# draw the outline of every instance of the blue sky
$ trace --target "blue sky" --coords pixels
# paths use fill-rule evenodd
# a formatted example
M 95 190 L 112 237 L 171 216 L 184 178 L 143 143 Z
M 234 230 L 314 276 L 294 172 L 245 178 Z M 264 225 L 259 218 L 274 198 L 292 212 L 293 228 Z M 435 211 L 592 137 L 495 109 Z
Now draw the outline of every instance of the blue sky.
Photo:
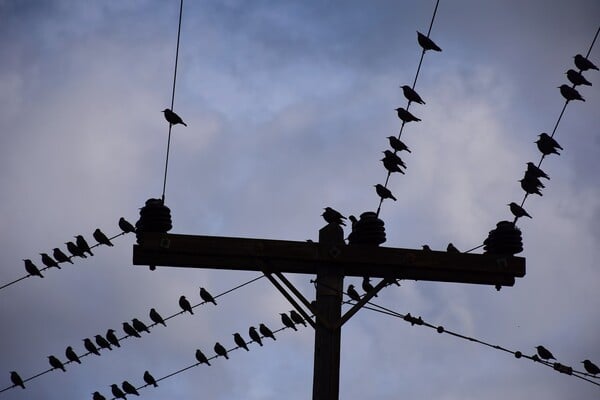
M 415 30 L 426 32 L 435 2 L 413 1 L 336 2 L 186 1 L 184 9 L 175 109 L 190 126 L 173 129 L 166 202 L 173 212 L 174 233 L 316 241 L 323 207 L 330 206 L 347 215 L 375 209 L 378 200 L 372 186 L 386 179 L 380 155 L 400 126 L 394 110 L 407 104 L 398 86 L 412 83 L 420 54 Z M 161 195 L 167 125 L 160 113 L 170 102 L 179 2 L 6 1 L 0 1 L 0 183 L 4 189 L 0 209 L 0 285 L 24 275 L 22 259 L 29 258 L 41 266 L 37 254 L 59 246 L 81 233 L 91 242 L 96 227 L 110 235 L 118 233 L 117 220 L 121 215 L 135 223 L 144 200 Z M 511 218 L 506 203 L 522 200 L 521 180 L 526 162 L 540 160 L 534 141 L 539 133 L 551 131 L 564 102 L 558 90 L 575 54 L 587 52 L 599 24 L 600 6 L 597 1 L 464 1 L 441 2 L 431 36 L 444 51 L 426 55 L 416 89 L 428 104 L 410 106 L 422 122 L 406 125 L 402 138 L 413 152 L 402 156 L 408 165 L 405 176 L 392 176 L 389 186 L 399 201 L 384 203 L 381 215 L 386 224 L 387 246 L 444 249 L 449 241 L 463 250 L 478 246 L 498 221 Z M 534 219 L 521 221 L 528 274 L 511 288 L 409 281 L 382 291 L 376 302 L 404 314 L 420 315 L 431 323 L 531 355 L 543 343 L 563 363 L 581 370 L 581 360 L 588 358 L 600 365 L 599 281 L 600 235 L 599 134 L 600 72 L 585 73 L 594 86 L 580 89 L 586 101 L 569 104 L 555 137 L 564 148 L 563 155 L 546 158 L 541 167 L 552 177 L 542 195 L 528 198 L 525 206 Z M 257 273 L 161 268 L 155 271 L 132 266 L 133 235 L 117 238 L 113 248 L 97 247 L 95 256 L 0 290 L 0 389 L 10 385 L 9 371 L 17 370 L 25 379 L 48 368 L 46 357 L 52 353 L 62 359 L 67 345 L 83 354 L 82 340 L 137 317 L 147 322 L 151 306 L 166 316 L 178 311 L 177 300 L 182 293 L 197 303 L 199 285 L 217 294 L 254 277 Z M 345 326 L 342 335 L 341 399 L 437 398 L 441 399 L 598 398 L 598 387 L 513 356 L 363 309 Z M 14 389 L 0 394 L 5 399 L 87 399 L 97 389 L 109 398 L 111 384 L 127 380 L 139 387 L 145 369 L 160 377 L 194 363 L 195 348 L 210 354 L 216 340 L 233 348 L 232 334 L 262 322 L 275 329 L 281 326 L 278 314 L 292 308 L 265 278 L 220 299 L 218 307 L 201 307 L 195 315 L 175 318 L 141 339 L 126 339 L 120 349 L 29 381 L 26 390 Z M 307 399 L 312 393 L 313 332 L 303 327 L 297 334 L 286 330 L 272 343 L 184 372 L 140 393 L 144 399 L 186 399 L 200 395 L 213 399 Z M 311 299 L 315 295 L 310 276 L 288 276 Z M 598 44 L 589 57 L 600 66 Z

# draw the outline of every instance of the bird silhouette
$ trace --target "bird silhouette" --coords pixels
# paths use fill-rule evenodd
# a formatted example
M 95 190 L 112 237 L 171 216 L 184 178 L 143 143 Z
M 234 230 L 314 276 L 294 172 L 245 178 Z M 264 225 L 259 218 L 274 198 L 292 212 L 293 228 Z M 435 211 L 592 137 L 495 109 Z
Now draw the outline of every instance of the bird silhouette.
M 512 202 L 507 205 L 511 208 L 510 209 L 511 213 L 517 218 L 526 217 L 532 218 L 527 212 L 527 211 L 516 203 Z
M 425 244 L 426 245 L 422 245 L 422 250 L 425 251 L 431 251 L 431 249 L 429 245 Z
M 389 150 L 385 150 L 383 151 L 385 158 L 389 159 L 393 162 L 406 169 L 407 167 L 405 163 L 403 161 L 398 155 L 394 153 Z
M 557 149 L 564 150 L 558 143 L 558 142 L 546 133 L 542 132 L 539 136 L 539 139 L 535 142 L 540 152 L 546 156 L 551 154 L 555 154 L 560 155 Z
M 82 235 L 79 235 L 75 236 L 76 241 L 75 243 L 78 248 L 83 252 L 85 253 L 87 252 L 90 256 L 94 255 L 91 250 L 89 245 L 85 239 Z
M 460 253 L 460 252 L 451 242 L 449 243 L 448 243 L 446 251 L 449 253 Z
M 167 108 L 162 111 L 164 114 L 165 119 L 172 125 L 181 124 L 187 127 L 187 124 L 182 120 L 180 116 L 179 116 L 174 112 Z
M 115 330 L 111 329 L 108 329 L 106 334 L 106 338 L 110 344 L 116 347 L 120 347 L 119 339 L 117 337 L 115 333 Z
M 48 268 L 55 267 L 59 269 L 61 269 L 61 268 L 57 262 L 53 259 L 46 253 L 40 253 L 42 261 L 42 263 L 48 267 Z
M 294 323 L 287 314 L 284 313 L 280 313 L 282 322 L 286 327 L 291 328 L 295 331 L 297 331 L 297 328 L 296 328 Z
M 67 247 L 67 249 L 72 255 L 74 257 L 76 256 L 82 258 L 88 258 L 85 254 L 76 244 L 71 241 L 65 243 Z
M 290 312 L 290 316 L 292 320 L 295 324 L 302 324 L 305 328 L 307 325 L 307 324 L 303 317 L 297 312 L 295 310 L 291 310 Z
M 360 302 L 361 297 L 356 290 L 353 284 L 350 284 L 348 287 L 347 292 L 348 296 L 353 300 L 358 302 L 359 300 Z
M 139 338 L 141 338 L 141 336 L 135 328 L 127 322 L 123 322 L 122 325 L 123 330 L 127 335 L 132 336 Z
M 537 353 L 539 356 L 541 358 L 545 360 L 553 359 L 556 360 L 556 359 L 550 351 L 544 347 L 540 345 L 541 346 L 536 346 L 537 352 Z
M 383 199 L 389 198 L 395 201 L 398 200 L 393 195 L 391 191 L 382 185 L 380 184 L 373 185 L 376 189 L 377 194 Z
M 414 121 L 417 122 L 421 121 L 421 120 L 405 109 L 400 107 L 400 108 L 395 109 L 397 112 L 398 117 L 404 122 L 406 123 Z
M 257 343 L 262 347 L 263 345 L 260 336 L 255 327 L 251 326 L 249 329 L 249 335 L 251 339 Z
M 93 400 L 106 400 L 106 398 L 101 394 L 97 391 L 96 391 L 92 393 L 93 395 Z
M 570 69 L 564 74 L 566 74 L 569 81 L 573 84 L 577 86 L 577 85 L 581 85 L 592 86 L 592 85 L 581 73 L 576 71 L 572 69 Z
M 95 341 L 98 346 L 105 349 L 112 350 L 110 344 L 107 339 L 98 334 L 99 335 L 95 335 Z
M 218 305 L 217 304 L 215 300 L 211 294 L 205 289 L 202 287 L 200 287 L 200 295 L 201 299 L 205 302 L 210 302 L 214 304 L 214 305 Z
M 29 275 L 34 276 L 38 276 L 42 278 L 44 278 L 37 266 L 29 259 L 23 259 L 25 266 L 26 271 Z
M 161 315 L 153 308 L 150 309 L 149 315 L 150 319 L 156 324 L 161 324 L 166 327 L 166 323 L 165 322 Z
M 591 69 L 595 70 L 599 70 L 600 69 L 591 62 L 591 61 L 580 54 L 577 54 L 574 58 L 574 62 L 577 67 L 578 68 L 582 71 L 585 71 Z
M 411 102 L 414 102 L 420 104 L 426 104 L 422 99 L 418 93 L 408 85 L 401 86 L 405 98 Z
M 123 391 L 119 388 L 117 384 L 113 384 L 109 387 L 111 387 L 111 391 L 114 397 L 117 398 L 125 399 L 126 400 L 126 397 Z
M 218 356 L 222 356 L 226 358 L 227 359 L 229 359 L 227 352 L 227 350 L 218 342 L 217 342 L 214 347 L 214 350 Z
M 245 341 L 239 333 L 235 333 L 233 334 L 234 338 L 234 342 L 241 348 L 243 348 L 247 351 L 249 351 L 249 350 Z
M 158 385 L 154 377 L 150 374 L 148 370 L 147 369 L 144 373 L 143 378 L 147 385 L 151 385 L 155 387 L 158 387 Z
M 139 396 L 139 394 L 135 387 L 130 383 L 127 381 L 123 381 L 122 383 L 122 387 L 125 393 L 134 395 Z
M 398 172 L 402 174 L 406 173 L 401 169 L 399 164 L 395 162 L 394 161 L 393 159 L 386 157 L 380 160 L 384 163 L 383 164 L 387 171 L 391 172 L 389 173 Z
M 136 318 L 135 317 L 132 321 L 132 325 L 136 331 L 137 330 L 139 333 L 143 332 L 150 333 L 149 329 L 148 328 L 143 322 Z
M 194 314 L 190 303 L 183 294 L 179 299 L 179 306 L 185 313 L 186 311 L 193 315 Z
M 358 221 L 357 218 L 353 215 L 349 215 L 348 219 L 351 221 L 352 226 L 353 228 Z
M 259 326 L 259 332 L 264 336 L 262 337 L 267 337 L 272 339 L 275 341 L 276 339 L 273 333 L 265 324 L 261 323 Z
M 532 162 L 528 162 L 527 165 L 527 170 L 530 174 L 539 178 L 544 178 L 548 180 L 550 180 L 550 178 L 543 170 L 538 167 Z
M 68 346 L 65 351 L 65 355 L 68 360 L 72 362 L 77 362 L 75 363 L 81 364 L 81 362 L 79 358 L 71 346 Z
M 195 353 L 195 357 L 199 363 L 203 363 L 208 365 L 209 366 L 211 365 L 209 361 L 202 351 L 198 349 L 197 349 Z
M 344 221 L 343 220 L 347 218 L 344 216 L 336 210 L 330 207 L 325 207 L 323 213 L 321 214 L 325 221 L 330 224 L 345 225 Z
M 135 233 L 136 231 L 135 227 L 123 217 L 120 217 L 118 224 L 119 228 L 125 233 Z
M 73 263 L 67 255 L 58 248 L 54 248 L 53 251 L 53 256 L 55 260 L 59 263 L 63 263 L 67 262 L 73 264 Z
M 365 293 L 369 293 L 374 290 L 374 287 L 371 285 L 369 277 L 363 277 L 362 284 L 362 288 Z M 377 294 L 374 294 L 374 297 L 378 297 Z
M 19 386 L 23 389 L 25 389 L 25 387 L 24 383 L 22 379 L 16 371 L 11 371 L 10 373 L 10 377 L 11 381 L 13 384 L 13 386 Z
M 522 184 L 521 185 L 522 189 L 528 194 L 536 194 L 540 196 L 543 196 L 540 190 L 540 186 L 538 186 L 538 183 L 540 183 L 539 179 L 535 178 L 536 179 L 528 178 L 530 179 L 524 178 L 518 181 Z
M 85 339 L 83 339 L 85 349 L 90 353 L 100 356 L 100 354 L 97 348 L 91 340 L 92 339 L 87 338 Z
M 410 149 L 404 144 L 401 140 L 394 136 L 390 136 L 386 138 L 388 138 L 390 145 L 394 150 L 399 152 L 404 150 L 408 152 L 409 153 L 411 153 Z
M 93 232 L 93 236 L 96 241 L 101 244 L 103 244 L 110 247 L 113 247 L 113 245 L 107 236 L 98 228 Z
M 587 359 L 581 362 L 585 365 L 584 366 L 585 370 L 589 373 L 593 375 L 596 375 L 600 373 L 600 368 L 592 362 L 589 360 Z
M 66 372 L 66 370 L 63 364 L 59 359 L 52 355 L 51 354 L 48 358 L 49 364 L 55 369 L 60 369 L 64 372 Z
M 532 171 L 527 170 L 524 175 L 524 179 L 531 182 L 532 185 L 534 185 L 538 188 L 545 188 L 545 186 L 541 181 L 537 175 Z
M 443 50 L 433 42 L 430 38 L 423 34 L 418 31 L 417 32 L 419 45 L 423 48 L 424 51 L 431 50 L 437 51 L 440 52 Z
M 586 102 L 585 101 L 585 100 L 580 94 L 577 90 L 565 84 L 562 85 L 558 87 L 562 95 L 567 101 L 578 100 Z

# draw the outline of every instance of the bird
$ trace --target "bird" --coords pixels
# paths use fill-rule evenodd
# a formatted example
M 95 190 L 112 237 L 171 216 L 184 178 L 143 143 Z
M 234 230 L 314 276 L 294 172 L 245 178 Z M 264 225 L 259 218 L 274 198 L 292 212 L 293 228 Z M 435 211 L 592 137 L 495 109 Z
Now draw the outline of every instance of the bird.
M 139 333 L 143 332 L 150 333 L 149 329 L 148 328 L 143 322 L 136 318 L 135 317 L 132 321 L 132 325 L 136 331 L 137 330 Z
M 184 295 L 182 295 L 179 299 L 179 305 L 184 312 L 187 311 L 191 314 L 194 315 L 191 305 Z
M 120 217 L 118 224 L 119 228 L 125 233 L 135 233 L 136 230 L 134 226 L 128 221 L 123 217 Z
M 582 71 L 585 71 L 591 69 L 595 70 L 599 70 L 600 69 L 596 66 L 589 60 L 580 54 L 577 54 L 574 58 L 574 62 L 577 67 Z
M 389 150 L 385 150 L 383 151 L 385 158 L 389 159 L 393 162 L 402 167 L 406 169 L 407 167 L 405 163 L 403 161 L 398 155 L 394 153 Z
M 294 323 L 287 314 L 283 313 L 280 313 L 282 322 L 286 327 L 291 328 L 296 331 L 297 331 L 297 328 L 296 328 Z
M 100 356 L 100 354 L 97 348 L 91 340 L 92 339 L 87 338 L 85 339 L 83 339 L 85 349 L 90 353 Z
M 122 325 L 123 330 L 127 335 L 132 336 L 139 338 L 141 338 L 141 336 L 135 328 L 127 322 L 123 322 Z
M 249 329 L 249 335 L 251 339 L 257 343 L 262 347 L 263 345 L 260 336 L 255 327 L 251 326 Z
M 76 241 L 75 243 L 80 250 L 85 253 L 86 251 L 90 256 L 94 255 L 91 250 L 89 245 L 85 239 L 82 235 L 79 235 L 75 236 Z
M 384 156 L 384 158 L 380 160 L 382 161 L 384 166 L 388 172 L 392 173 L 394 172 L 398 172 L 402 174 L 406 173 L 401 169 L 399 165 L 391 160 L 392 159 L 386 158 Z
M 93 400 L 106 400 L 106 398 L 101 394 L 97 391 L 96 391 L 92 393 L 93 395 Z
M 345 225 L 344 221 L 342 220 L 346 219 L 346 217 L 336 210 L 330 207 L 325 207 L 323 213 L 321 214 L 325 221 L 329 224 Z
M 449 243 L 448 243 L 446 251 L 449 253 L 460 253 L 460 252 L 451 242 Z
M 187 125 L 181 118 L 181 117 L 174 112 L 167 108 L 162 111 L 164 114 L 165 119 L 172 125 L 181 124 L 187 127 Z
M 418 41 L 419 45 L 423 48 L 424 51 L 431 50 L 437 51 L 440 52 L 443 50 L 433 42 L 430 38 L 423 34 L 418 31 L 417 30 L 418 37 Z
M 115 330 L 111 329 L 108 329 L 106 334 L 106 338 L 110 344 L 116 347 L 120 347 L 119 340 L 115 334 Z
M 37 266 L 29 259 L 23 259 L 25 266 L 26 271 L 29 275 L 34 276 L 38 276 L 42 278 L 44 278 Z
M 211 365 L 207 358 L 201 350 L 197 349 L 195 353 L 195 356 L 199 363 L 203 363 L 208 365 L 209 366 Z
M 234 342 L 241 348 L 243 348 L 247 351 L 249 351 L 249 350 L 245 341 L 239 333 L 235 333 L 233 334 L 234 338 Z
M 10 374 L 11 381 L 13 384 L 13 386 L 19 386 L 24 389 L 26 388 L 22 379 L 16 371 L 11 371 Z
M 59 263 L 62 263 L 67 262 L 73 264 L 73 263 L 67 255 L 58 248 L 54 248 L 53 251 L 53 256 L 55 260 Z
M 126 399 L 126 397 L 124 393 L 117 385 L 118 384 L 113 384 L 109 387 L 111 387 L 111 391 L 112 393 L 115 398 L 119 398 Z
M 411 102 L 415 102 L 419 104 L 426 104 L 422 99 L 418 93 L 408 85 L 401 86 L 405 98 Z
M 229 359 L 227 352 L 227 350 L 218 342 L 217 341 L 214 347 L 214 350 L 218 356 L 222 356 L 226 358 L 227 359 Z
M 377 189 L 376 190 L 377 194 L 383 199 L 389 198 L 395 201 L 397 200 L 393 195 L 389 189 L 380 184 L 378 184 L 373 186 Z
M 358 221 L 357 218 L 353 215 L 349 215 L 348 219 L 351 221 L 352 226 L 353 228 Z
M 422 246 L 422 250 L 425 251 L 431 251 L 431 249 L 429 245 L 425 244 L 423 245 Z
M 214 305 L 218 305 L 217 304 L 215 300 L 211 294 L 205 289 L 202 287 L 200 287 L 200 295 L 201 299 L 205 302 L 210 302 L 214 304 Z
M 553 359 L 556 360 L 556 359 L 551 352 L 544 347 L 540 345 L 541 346 L 536 346 L 537 352 L 537 353 L 539 356 L 541 358 L 545 360 Z
M 294 310 L 291 310 L 290 312 L 290 316 L 292 320 L 295 324 L 301 324 L 306 327 L 307 325 L 304 319 L 299 313 Z
M 48 358 L 49 364 L 55 369 L 60 369 L 64 372 L 66 372 L 66 370 L 63 364 L 59 359 L 52 355 L 51 354 Z
M 82 258 L 88 258 L 85 254 L 74 242 L 70 241 L 65 243 L 67 247 L 67 249 L 72 255 L 74 257 L 76 256 Z
M 51 257 L 46 253 L 40 253 L 42 261 L 42 263 L 48 267 L 48 268 L 55 267 L 59 269 L 61 269 L 61 268 L 57 262 Z
M 533 171 L 527 170 L 524 175 L 524 179 L 530 181 L 531 184 L 538 188 L 545 188 L 545 186 L 541 181 L 539 178 Z
M 122 383 L 122 387 L 125 393 L 134 395 L 139 396 L 139 394 L 135 387 L 130 383 L 127 381 L 123 381 Z
M 405 123 L 415 121 L 417 122 L 422 121 L 421 120 L 405 109 L 400 107 L 395 109 L 397 112 L 398 117 Z
M 259 326 L 259 331 L 264 337 L 268 337 L 274 340 L 275 341 L 276 339 L 272 331 L 263 323 L 262 322 Z
M 557 141 L 544 132 L 539 135 L 539 139 L 535 142 L 540 152 L 546 156 L 551 154 L 555 154 L 560 155 L 557 149 L 564 150 L 558 143 Z
M 585 101 L 585 100 L 580 94 L 577 90 L 565 84 L 562 85 L 558 87 L 562 95 L 567 101 L 576 100 Z
M 104 348 L 109 350 L 113 350 L 112 349 L 109 342 L 105 338 L 98 334 L 99 335 L 95 335 L 95 339 L 96 343 L 100 348 Z
M 592 85 L 581 73 L 576 71 L 572 69 L 570 69 L 564 74 L 566 74 L 569 81 L 573 84 L 577 86 L 577 85 L 581 85 L 592 86 Z
M 166 323 L 165 322 L 161 315 L 153 308 L 150 309 L 149 315 L 150 319 L 156 324 L 161 324 L 166 327 Z
M 535 180 L 531 179 L 524 178 L 518 181 L 522 184 L 521 185 L 522 189 L 528 194 L 538 194 L 539 196 L 543 196 L 539 189 L 541 188 L 538 185 L 539 180 L 536 178 Z
M 532 162 L 528 162 L 527 165 L 527 171 L 531 174 L 539 178 L 544 178 L 548 180 L 550 180 L 550 178 L 543 170 L 538 167 Z
M 374 290 L 374 287 L 371 285 L 369 277 L 363 277 L 362 286 L 363 291 L 366 293 L 368 293 Z M 376 293 L 374 296 L 377 297 L 378 297 Z
M 585 364 L 584 365 L 585 370 L 589 373 L 593 375 L 599 374 L 600 372 L 600 368 L 592 362 L 589 360 L 587 359 L 581 362 L 581 363 Z
M 514 202 L 510 202 L 512 203 L 507 204 L 510 208 L 511 213 L 517 218 L 526 217 L 532 218 L 530 214 L 527 213 L 527 211 L 516 203 Z
M 110 247 L 113 247 L 113 245 L 105 234 L 98 228 L 92 233 L 94 238 L 99 244 L 103 244 Z
M 401 140 L 394 136 L 389 136 L 388 139 L 391 147 L 396 151 L 402 151 L 404 150 L 411 154 L 410 150 Z
M 143 378 L 147 385 L 151 385 L 155 387 L 158 387 L 158 385 L 154 377 L 146 370 L 144 373 Z
M 358 302 L 359 300 L 360 302 L 361 297 L 356 290 L 353 284 L 350 284 L 348 287 L 347 292 L 348 296 L 353 300 Z
M 75 362 L 79 364 L 81 364 L 81 362 L 79 358 L 71 346 L 68 346 L 65 351 L 65 355 L 70 362 Z

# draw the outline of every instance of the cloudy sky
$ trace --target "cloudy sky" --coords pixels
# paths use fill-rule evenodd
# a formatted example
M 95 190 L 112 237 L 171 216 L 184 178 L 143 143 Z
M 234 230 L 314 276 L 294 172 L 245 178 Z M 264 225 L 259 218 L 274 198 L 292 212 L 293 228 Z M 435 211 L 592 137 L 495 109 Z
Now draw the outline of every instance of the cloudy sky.
M 330 206 L 349 216 L 378 207 L 373 185 L 386 180 L 380 154 L 400 126 L 394 110 L 407 104 L 397 86 L 412 83 L 420 55 L 415 30 L 427 32 L 435 1 L 227 1 L 187 1 L 184 10 L 175 109 L 190 127 L 174 127 L 166 197 L 176 233 L 316 241 L 323 207 Z M 0 0 L 0 183 L 3 195 L 0 204 L 0 286 L 24 275 L 22 259 L 29 258 L 42 267 L 38 253 L 48 252 L 81 233 L 93 244 L 91 233 L 98 227 L 111 236 L 119 232 L 116 221 L 123 216 L 135 223 L 146 198 L 160 197 L 168 126 L 159 112 L 170 104 L 179 1 L 33 1 Z M 444 249 L 449 241 L 464 251 L 480 244 L 497 222 L 511 217 L 506 203 L 522 200 L 521 179 L 526 162 L 540 160 L 534 141 L 539 133 L 551 131 L 564 102 L 558 90 L 576 53 L 586 53 L 599 26 L 600 3 L 594 0 L 476 1 L 441 1 L 431 35 L 444 52 L 426 55 L 416 88 L 427 103 L 410 107 L 423 122 L 407 124 L 402 137 L 413 152 L 402 156 L 408 165 L 406 176 L 393 175 L 389 186 L 399 201 L 384 203 L 381 215 L 386 224 L 387 246 Z M 534 218 L 521 222 L 528 274 L 509 288 L 411 281 L 383 290 L 376 302 L 399 312 L 419 315 L 431 323 L 530 355 L 542 343 L 563 363 L 581 370 L 586 357 L 600 365 L 600 245 L 600 134 L 600 72 L 585 73 L 594 86 L 580 89 L 586 101 L 569 104 L 555 137 L 564 148 L 563 155 L 546 158 L 542 167 L 551 177 L 542 196 L 531 196 L 524 206 Z M 259 275 L 254 272 L 239 272 L 132 266 L 133 235 L 115 238 L 113 248 L 98 247 L 93 257 L 0 290 L 0 389 L 10 386 L 9 372 L 16 369 L 24 379 L 48 369 L 47 356 L 53 354 L 63 360 L 67 345 L 84 354 L 83 340 L 137 317 L 149 324 L 148 311 L 153 306 L 166 316 L 178 312 L 177 300 L 182 293 L 197 304 L 199 285 L 216 295 Z M 364 309 L 345 325 L 342 335 L 341 399 L 435 398 L 440 399 L 599 398 L 599 387 L 532 362 Z M 292 308 L 265 278 L 219 299 L 219 306 L 198 307 L 196 314 L 177 317 L 140 339 L 124 339 L 121 349 L 82 359 L 82 365 L 68 364 L 66 373 L 54 371 L 0 395 L 7 399 L 88 399 L 96 389 L 110 398 L 110 385 L 127 380 L 140 387 L 145 369 L 158 378 L 192 364 L 197 347 L 212 356 L 215 341 L 233 348 L 232 334 L 263 322 L 275 329 L 282 327 L 278 314 Z M 231 357 L 181 373 L 141 392 L 144 399 L 308 399 L 312 392 L 313 332 L 305 327 L 298 332 L 282 331 L 274 342 L 231 353 Z M 288 276 L 312 300 L 311 276 Z M 589 57 L 600 66 L 599 43 Z

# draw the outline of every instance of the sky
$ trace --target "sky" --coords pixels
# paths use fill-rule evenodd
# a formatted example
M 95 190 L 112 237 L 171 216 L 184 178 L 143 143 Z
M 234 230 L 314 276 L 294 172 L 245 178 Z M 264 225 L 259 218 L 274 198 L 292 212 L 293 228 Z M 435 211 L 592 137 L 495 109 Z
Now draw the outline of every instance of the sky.
M 399 85 L 412 85 L 420 55 L 415 31 L 427 32 L 435 1 L 238 1 L 185 1 L 174 109 L 189 125 L 173 127 L 166 197 L 173 219 L 172 233 L 293 240 L 317 240 L 324 206 L 348 215 L 376 209 L 379 200 L 372 185 L 384 182 L 386 173 L 379 159 L 400 126 L 394 108 L 407 106 Z M 0 286 L 25 275 L 23 258 L 42 266 L 38 253 L 51 251 L 81 233 L 93 244 L 92 232 L 98 227 L 110 236 L 120 233 L 116 222 L 122 216 L 135 223 L 146 199 L 161 196 L 168 127 L 160 111 L 170 106 L 179 1 L 0 1 L 0 187 Z M 380 217 L 385 222 L 388 247 L 445 249 L 449 241 L 463 251 L 479 245 L 500 220 L 512 219 L 507 204 L 524 198 L 519 183 L 527 163 L 541 157 L 534 142 L 541 132 L 551 132 L 564 103 L 557 87 L 564 83 L 575 54 L 586 53 L 599 26 L 600 3 L 592 0 L 518 1 L 441 1 L 430 36 L 444 51 L 426 53 L 415 89 L 427 103 L 409 107 L 423 121 L 407 124 L 401 138 L 413 152 L 401 154 L 407 165 L 406 175 L 393 174 L 388 185 L 399 201 L 384 201 Z M 460 333 L 533 356 L 537 345 L 548 347 L 560 362 L 581 370 L 584 358 L 600 364 L 600 245 L 600 113 L 600 72 L 590 71 L 584 74 L 594 86 L 579 89 L 586 102 L 570 102 L 554 136 L 565 150 L 544 160 L 542 168 L 551 178 L 541 196 L 530 196 L 524 206 L 534 219 L 519 220 L 528 272 L 512 286 L 496 291 L 492 286 L 408 281 L 383 289 L 375 303 Z M 96 247 L 93 256 L 44 273 L 44 279 L 31 277 L 0 290 L 0 390 L 11 385 L 9 375 L 13 369 L 26 379 L 49 368 L 47 355 L 63 359 L 67 345 L 84 354 L 83 340 L 137 318 L 149 324 L 148 311 L 152 306 L 165 316 L 179 312 L 177 301 L 181 294 L 198 304 L 200 285 L 217 295 L 260 275 L 256 272 L 132 266 L 134 235 L 116 237 L 113 247 Z M 340 398 L 539 399 L 598 399 L 600 387 L 527 360 L 368 310 L 360 310 L 342 330 Z M 138 339 L 124 339 L 121 348 L 84 358 L 81 365 L 68 364 L 66 372 L 53 371 L 0 394 L 1 399 L 89 399 L 95 390 L 110 398 L 110 385 L 126 380 L 140 387 L 145 369 L 159 378 L 195 363 L 196 348 L 212 356 L 215 341 L 234 348 L 232 334 L 263 322 L 274 330 L 283 326 L 278 316 L 292 307 L 266 279 L 261 279 L 187 315 L 177 316 Z M 277 334 L 277 341 L 232 352 L 228 361 L 221 358 L 159 382 L 159 388 L 142 388 L 140 398 L 303 399 L 311 398 L 314 335 L 309 327 L 296 332 L 286 329 Z M 313 275 L 287 275 L 309 300 L 314 298 Z M 600 66 L 598 42 L 589 57 Z M 360 286 L 359 278 L 345 278 L 345 284 Z

